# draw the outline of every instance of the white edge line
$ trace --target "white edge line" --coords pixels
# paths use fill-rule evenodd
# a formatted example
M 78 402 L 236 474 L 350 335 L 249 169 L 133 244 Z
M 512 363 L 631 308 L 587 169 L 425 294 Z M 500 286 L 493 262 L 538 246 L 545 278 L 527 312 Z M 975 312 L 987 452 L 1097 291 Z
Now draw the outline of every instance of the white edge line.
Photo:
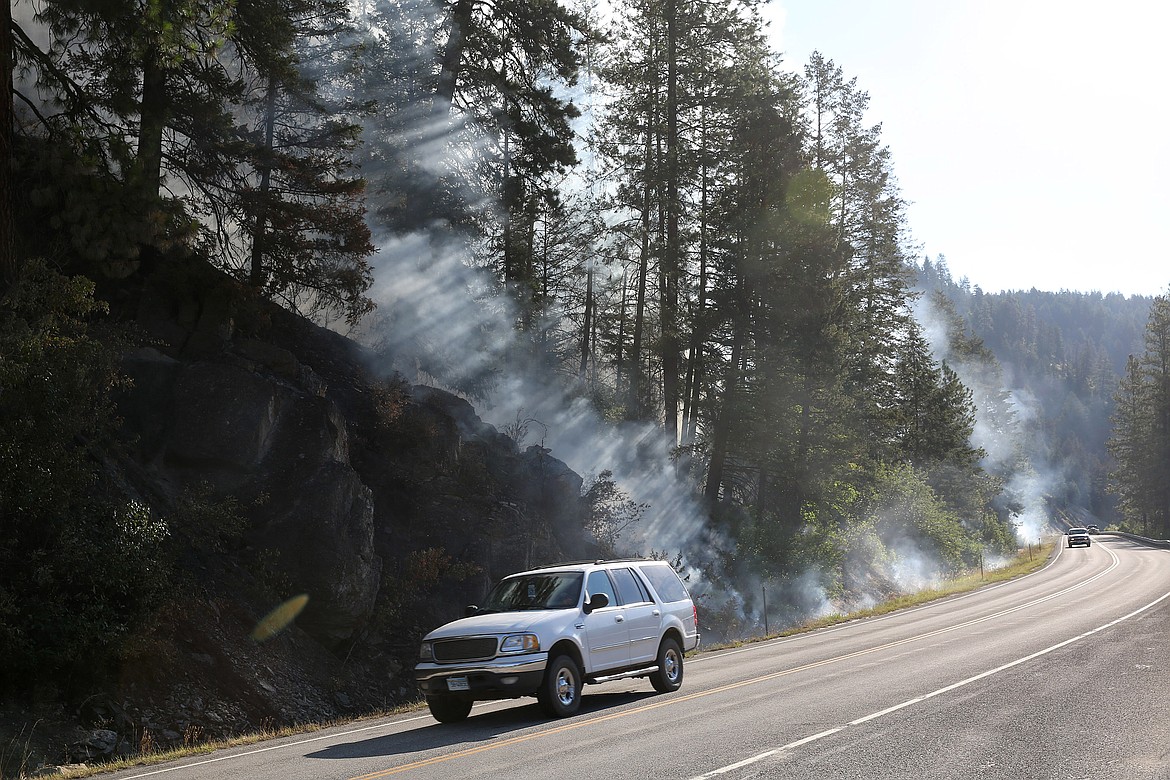
M 841 731 L 844 727 L 837 727 L 787 744 L 741 761 L 713 771 L 692 779 L 695 780 L 706 780 L 758 762 L 772 756 L 826 737 Z
M 850 722 L 848 726 L 856 726 L 875 719 L 920 702 L 927 697 L 919 697 L 866 716 Z
M 819 733 L 787 744 L 779 749 L 781 751 L 792 749 L 834 734 L 844 729 L 846 727 L 837 727 Z

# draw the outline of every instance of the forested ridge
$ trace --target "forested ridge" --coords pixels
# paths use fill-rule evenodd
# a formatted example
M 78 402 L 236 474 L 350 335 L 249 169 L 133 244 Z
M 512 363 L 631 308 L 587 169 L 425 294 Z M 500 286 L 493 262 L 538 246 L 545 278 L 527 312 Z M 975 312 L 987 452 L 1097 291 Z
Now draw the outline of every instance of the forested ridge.
M 1027 290 L 987 293 L 966 279 L 954 280 L 943 257 L 923 259 L 918 271 L 919 286 L 930 295 L 943 295 L 970 332 L 994 358 L 999 370 L 995 383 L 1008 397 L 1015 421 L 1010 442 L 1035 477 L 1029 488 L 1037 493 L 1050 512 L 1083 518 L 1087 512 L 1103 526 L 1123 521 L 1116 499 L 1115 463 L 1107 445 L 1113 430 L 1117 391 L 1131 358 L 1143 352 L 1144 335 L 1155 299 L 1147 296 L 1126 296 L 1116 293 Z
M 690 577 L 710 632 L 728 637 L 759 632 L 761 585 L 768 588 L 772 624 L 871 601 L 1013 552 L 1025 501 L 1011 483 L 1027 460 L 1022 449 L 991 461 L 978 427 L 1014 427 L 1013 386 L 1041 397 L 1057 383 L 1068 392 L 1041 439 L 1094 474 L 1090 491 L 1075 470 L 1053 495 L 1103 511 L 1103 438 L 1118 353 L 1144 319 L 1139 299 L 1063 310 L 1067 295 L 984 296 L 916 258 L 892 162 L 861 85 L 821 54 L 795 70 L 770 48 L 758 1 L 622 0 L 605 14 L 594 5 L 541 1 L 244 0 L 216 3 L 50 0 L 14 9 L 11 155 L 0 192 L 0 214 L 13 239 L 0 243 L 3 273 L 0 442 L 0 654 L 11 662 L 0 678 L 13 688 L 70 675 L 69 692 L 85 691 L 85 674 L 126 659 L 125 641 L 188 555 L 166 542 L 190 516 L 142 503 L 107 478 L 123 355 L 158 279 L 177 289 L 208 267 L 222 279 L 219 317 L 199 315 L 201 338 L 232 339 L 229 324 L 261 320 L 268 301 L 362 341 L 386 384 L 374 402 L 394 413 L 401 383 L 424 381 L 461 393 L 515 442 L 537 441 L 584 474 L 591 539 L 604 553 L 665 555 Z M 200 498 L 214 509 L 211 536 L 233 539 L 234 494 Z M 920 280 L 952 303 L 933 302 L 948 324 L 937 333 L 922 326 Z M 96 592 L 80 615 L 50 608 L 80 588 Z M 446 562 L 453 550 L 409 549 L 400 555 Z M 398 561 L 396 584 L 412 585 L 413 567 Z M 29 574 L 37 577 L 37 599 L 25 599 Z

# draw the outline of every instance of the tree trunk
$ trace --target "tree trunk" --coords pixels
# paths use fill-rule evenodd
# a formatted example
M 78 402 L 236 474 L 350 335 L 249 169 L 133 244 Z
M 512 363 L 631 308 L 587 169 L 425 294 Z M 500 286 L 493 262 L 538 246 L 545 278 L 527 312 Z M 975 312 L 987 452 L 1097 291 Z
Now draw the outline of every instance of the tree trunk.
M 811 448 L 811 432 L 812 422 L 811 411 L 813 386 L 811 372 L 811 368 L 806 367 L 803 379 L 799 401 L 801 410 L 800 415 L 800 425 L 796 451 L 796 460 L 800 473 L 810 473 L 808 460 Z
M 718 500 L 724 476 L 730 441 L 730 432 L 732 421 L 733 406 L 737 399 L 737 391 L 740 378 L 740 364 L 743 348 L 743 331 L 737 328 L 729 363 L 725 378 L 725 387 L 722 396 L 722 404 L 715 425 L 712 437 L 711 459 L 704 494 L 712 502 Z
M 0 298 L 4 295 L 17 278 L 19 269 L 14 243 L 12 207 L 11 165 L 12 155 L 12 109 L 13 101 L 12 78 L 12 40 L 10 32 L 12 26 L 11 3 L 5 3 L 3 13 L 0 17 L 3 21 L 2 34 L 0 38 L 0 70 L 3 74 L 3 86 L 0 90 Z
M 590 335 L 591 368 L 589 380 L 591 388 L 596 387 L 599 381 L 600 377 L 599 365 L 600 361 L 597 354 L 599 339 L 599 318 L 596 311 L 596 303 L 594 300 L 593 307 L 593 311 Z M 592 287 L 592 268 L 591 270 L 590 286 Z
M 663 276 L 662 325 L 662 351 L 664 428 L 671 441 L 676 444 L 678 440 L 680 356 L 679 297 L 681 269 L 681 249 L 679 235 L 679 134 L 678 125 L 677 0 L 668 0 L 666 7 L 667 40 L 666 171 L 665 215 L 666 223 L 665 247 L 661 271 Z
M 436 106 L 436 112 L 448 110 L 453 100 L 462 66 L 463 54 L 466 44 L 467 33 L 470 28 L 474 4 L 473 0 L 457 0 L 452 11 L 449 35 L 440 58 L 440 70 L 437 94 L 441 99 Z
M 587 378 L 587 374 L 591 349 L 591 340 L 593 329 L 593 280 L 594 276 L 592 262 L 587 261 L 587 281 L 582 333 L 579 375 L 583 380 Z
M 620 399 L 626 391 L 626 375 L 624 341 L 626 335 L 627 313 L 629 302 L 629 286 L 627 266 L 623 262 L 622 287 L 620 309 L 618 315 L 618 330 L 615 348 L 615 396 Z
M 739 304 L 734 308 L 735 324 L 731 354 L 724 380 L 723 391 L 720 395 L 722 401 L 712 434 L 711 456 L 704 493 L 706 498 L 712 502 L 719 499 L 730 442 L 730 435 L 734 406 L 737 401 L 741 371 L 740 366 L 748 330 L 747 315 L 747 295 L 746 286 L 741 276 L 737 284 Z
M 137 156 L 137 163 L 142 194 L 148 203 L 158 197 L 161 180 L 162 146 L 163 134 L 167 120 L 166 74 L 160 62 L 160 53 L 152 47 L 146 53 L 143 64 L 143 84 L 140 111 L 140 121 Z
M 264 273 L 263 257 L 265 248 L 267 231 L 268 199 L 271 187 L 272 158 L 274 146 L 274 133 L 277 85 L 275 75 L 270 75 L 268 80 L 266 100 L 265 133 L 265 145 L 262 152 L 261 174 L 250 262 L 249 283 L 252 287 L 258 288 L 263 285 Z
M 707 277 L 707 243 L 708 171 L 705 165 L 701 173 L 701 193 L 699 217 L 699 280 L 696 295 L 696 304 L 691 323 L 691 334 L 687 378 L 684 388 L 683 443 L 687 445 L 693 444 L 697 434 L 699 406 L 703 375 L 703 344 L 705 321 Z M 707 141 L 705 115 L 703 111 L 701 122 L 701 145 L 705 148 Z
M 629 392 L 627 408 L 627 416 L 634 419 L 641 419 L 643 415 L 642 345 L 644 334 L 647 285 L 651 239 L 650 214 L 652 203 L 651 193 L 653 166 L 653 131 L 648 121 L 645 144 L 644 174 L 641 223 L 642 232 L 630 360 L 629 383 Z

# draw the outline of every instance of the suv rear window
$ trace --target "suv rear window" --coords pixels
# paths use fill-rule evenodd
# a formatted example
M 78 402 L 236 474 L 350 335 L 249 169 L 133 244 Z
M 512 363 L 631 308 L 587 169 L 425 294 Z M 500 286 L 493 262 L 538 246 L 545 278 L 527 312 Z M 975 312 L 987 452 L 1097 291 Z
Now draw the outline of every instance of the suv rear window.
M 619 568 L 611 571 L 617 586 L 618 593 L 622 604 L 627 605 L 650 601 L 643 587 L 631 570 L 626 568 Z
M 675 571 L 666 563 L 640 565 L 639 568 L 664 602 L 674 602 L 689 599 L 686 589 Z

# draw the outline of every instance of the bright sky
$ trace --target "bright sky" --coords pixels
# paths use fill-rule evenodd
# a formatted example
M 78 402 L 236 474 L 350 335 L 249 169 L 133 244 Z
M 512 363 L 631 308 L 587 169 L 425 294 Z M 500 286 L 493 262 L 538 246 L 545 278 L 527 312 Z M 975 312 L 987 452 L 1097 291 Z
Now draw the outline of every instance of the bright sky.
M 814 50 L 833 60 L 871 96 L 868 124 L 880 123 L 908 209 L 909 228 L 922 253 L 945 255 L 953 275 L 993 292 L 1005 289 L 1080 290 L 1152 295 L 1165 293 L 1170 282 L 1170 66 L 1170 4 L 1145 0 L 1115 0 L 1105 3 L 1046 0 L 770 0 L 773 39 L 792 69 L 802 68 Z

